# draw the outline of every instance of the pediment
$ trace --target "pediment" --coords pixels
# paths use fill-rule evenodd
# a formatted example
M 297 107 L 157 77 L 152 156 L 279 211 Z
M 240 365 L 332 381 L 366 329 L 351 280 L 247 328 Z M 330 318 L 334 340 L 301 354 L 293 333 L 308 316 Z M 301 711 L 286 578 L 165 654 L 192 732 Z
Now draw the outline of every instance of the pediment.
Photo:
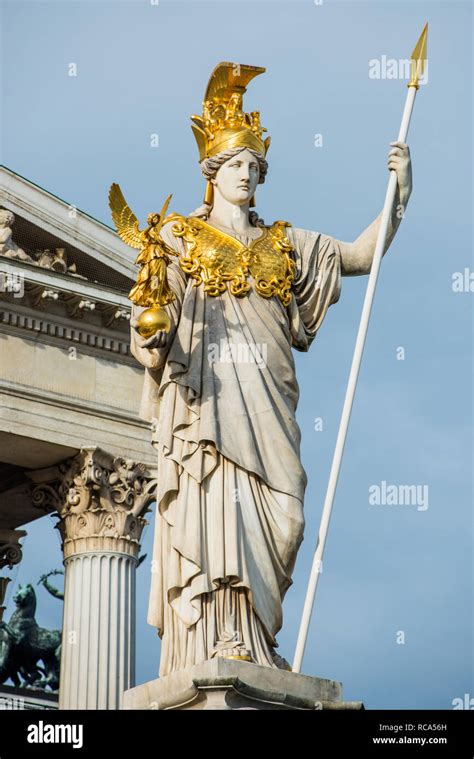
M 73 280 L 93 283 L 126 293 L 135 279 L 137 268 L 134 263 L 136 253 L 122 242 L 113 229 L 82 212 L 78 209 L 4 167 L 0 167 L 0 207 L 14 214 L 13 222 L 0 220 L 0 234 L 9 239 L 5 245 L 0 238 L 0 261 L 20 262 L 23 269 L 28 272 L 28 279 L 35 279 L 35 270 L 55 272 Z

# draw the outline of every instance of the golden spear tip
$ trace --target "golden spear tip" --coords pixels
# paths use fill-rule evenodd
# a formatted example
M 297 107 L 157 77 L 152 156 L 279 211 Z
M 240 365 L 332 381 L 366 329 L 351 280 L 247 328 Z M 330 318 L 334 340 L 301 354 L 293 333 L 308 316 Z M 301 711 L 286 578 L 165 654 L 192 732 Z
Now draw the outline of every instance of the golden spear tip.
M 419 80 L 425 71 L 427 60 L 427 45 L 428 23 L 427 21 L 411 55 L 411 76 L 410 81 L 407 86 L 419 89 Z

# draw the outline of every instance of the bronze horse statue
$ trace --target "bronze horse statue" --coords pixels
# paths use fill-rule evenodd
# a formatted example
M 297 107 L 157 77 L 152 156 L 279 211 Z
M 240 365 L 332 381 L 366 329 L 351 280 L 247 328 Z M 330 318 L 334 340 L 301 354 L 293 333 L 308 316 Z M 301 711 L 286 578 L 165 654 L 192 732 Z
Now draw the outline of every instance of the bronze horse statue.
M 48 686 L 53 691 L 57 691 L 59 687 L 60 659 L 61 645 L 61 633 L 57 630 L 49 630 L 39 627 L 35 619 L 36 605 L 36 595 L 32 584 L 20 585 L 13 598 L 17 608 L 10 618 L 9 623 L 1 622 L 0 629 L 3 633 L 3 644 L 0 648 L 0 685 L 10 678 L 16 687 L 23 686 L 45 690 Z M 43 666 L 39 665 L 41 661 Z

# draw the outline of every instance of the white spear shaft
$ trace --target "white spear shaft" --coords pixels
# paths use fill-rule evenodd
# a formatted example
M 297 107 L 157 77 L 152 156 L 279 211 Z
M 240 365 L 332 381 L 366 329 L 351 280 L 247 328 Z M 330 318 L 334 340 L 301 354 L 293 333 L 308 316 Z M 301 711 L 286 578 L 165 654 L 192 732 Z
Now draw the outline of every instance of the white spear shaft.
M 349 423 L 374 297 L 397 187 L 397 176 L 395 171 L 391 169 L 383 209 L 358 332 L 353 357 L 328 484 L 315 553 L 311 570 L 296 647 L 292 671 L 300 672 L 303 659 L 324 551 Z M 411 56 L 412 72 L 398 137 L 398 141 L 405 142 L 418 86 L 419 77 L 426 59 L 426 47 L 427 23 Z

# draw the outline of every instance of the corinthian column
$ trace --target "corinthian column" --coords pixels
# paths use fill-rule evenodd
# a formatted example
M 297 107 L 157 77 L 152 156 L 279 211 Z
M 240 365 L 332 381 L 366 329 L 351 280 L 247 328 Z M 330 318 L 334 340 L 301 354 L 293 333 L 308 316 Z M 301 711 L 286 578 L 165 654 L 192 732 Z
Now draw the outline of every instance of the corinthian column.
M 59 701 L 59 709 L 121 709 L 122 693 L 134 684 L 135 672 L 135 577 L 141 533 L 146 522 L 144 514 L 153 498 L 156 482 L 153 474 L 143 464 L 115 457 L 97 448 L 86 448 L 73 458 L 59 465 L 53 482 L 38 484 L 33 491 L 34 502 L 40 508 L 55 506 L 60 518 L 58 525 L 63 543 L 65 574 L 65 587 Z
M 11 569 L 14 565 L 19 563 L 22 558 L 22 548 L 19 539 L 27 535 L 26 531 L 14 529 L 3 529 L 0 529 L 0 570 L 7 566 Z M 0 624 L 3 620 L 3 614 L 6 607 L 3 605 L 5 598 L 8 583 L 10 582 L 10 578 L 6 577 L 0 577 Z

